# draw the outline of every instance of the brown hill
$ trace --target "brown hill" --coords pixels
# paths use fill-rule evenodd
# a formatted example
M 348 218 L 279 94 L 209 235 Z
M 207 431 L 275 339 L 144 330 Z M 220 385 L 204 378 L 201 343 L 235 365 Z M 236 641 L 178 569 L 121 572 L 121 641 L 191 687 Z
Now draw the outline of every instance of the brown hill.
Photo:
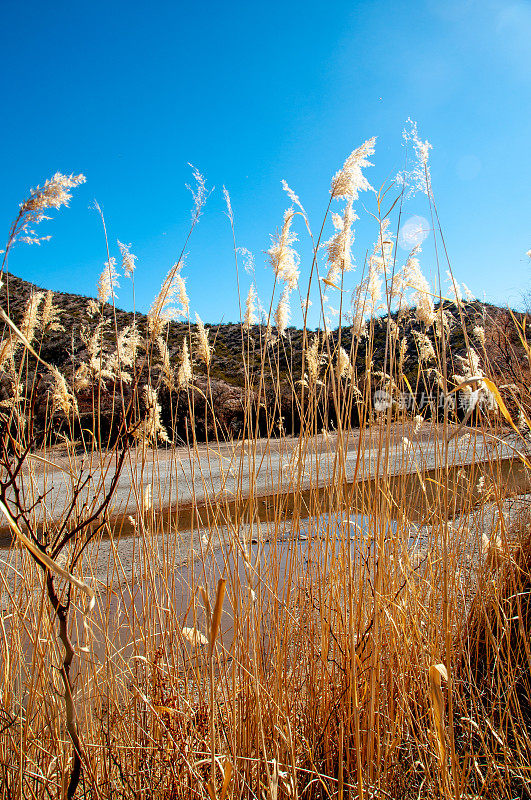
M 453 317 L 447 354 L 448 376 L 460 371 L 459 357 L 466 354 L 465 331 L 472 346 L 476 349 L 485 372 L 499 383 L 525 386 L 529 379 L 527 356 L 516 331 L 515 321 L 508 310 L 476 301 L 463 305 L 461 320 L 455 307 L 445 303 L 445 311 Z M 225 435 L 238 435 L 243 428 L 242 396 L 240 389 L 245 385 L 245 369 L 242 354 L 242 330 L 239 324 L 206 325 L 213 351 L 210 369 L 211 384 L 218 420 Z M 87 359 L 87 331 L 94 330 L 96 322 L 89 312 L 89 298 L 74 293 L 53 293 L 53 305 L 57 310 L 61 329 L 36 330 L 34 344 L 44 360 L 58 368 L 70 382 L 78 366 Z M 274 406 L 274 413 L 289 429 L 296 430 L 297 423 L 293 400 L 293 382 L 301 378 L 303 331 L 292 326 L 278 345 L 268 351 L 265 380 L 271 388 L 271 397 L 265 396 L 265 404 Z M 149 377 L 146 371 L 142 380 L 158 387 L 163 419 L 178 439 L 190 434 L 186 427 L 186 403 L 177 396 L 174 400 L 161 379 L 161 367 L 155 360 Z M 433 383 L 426 384 L 426 370 L 419 370 L 419 345 L 414 333 L 419 327 L 411 313 L 410 318 L 402 321 L 400 336 L 404 341 L 403 372 L 416 393 L 432 392 Z M 365 375 L 367 364 L 372 362 L 371 385 L 379 371 L 383 371 L 387 325 L 383 317 L 372 321 L 373 331 L 371 338 L 362 340 L 356 351 L 355 370 L 358 380 Z M 135 322 L 141 335 L 146 336 L 147 315 L 115 309 L 107 303 L 102 309 L 102 354 L 109 357 L 116 348 L 116 332 Z M 46 291 L 10 273 L 4 273 L 4 284 L 0 290 L 0 303 L 16 324 L 21 324 L 29 298 L 36 292 Z M 185 322 L 170 322 L 164 333 L 172 369 L 178 366 L 183 340 L 188 335 L 193 356 L 196 325 Z M 255 326 L 244 338 L 247 372 L 251 385 L 257 380 L 262 368 L 261 342 L 265 334 L 265 326 Z M 205 405 L 205 367 L 197 357 L 194 362 L 196 418 L 195 434 L 203 439 L 209 424 L 206 414 L 204 424 L 197 424 Z M 49 398 L 50 380 L 45 378 L 41 390 L 40 405 L 44 414 Z M 348 353 L 353 342 L 349 327 L 341 329 L 341 345 Z M 326 350 L 336 353 L 339 333 L 337 329 L 330 334 Z M 112 415 L 115 405 L 113 389 L 109 396 L 108 411 Z M 7 394 L 5 372 L 1 378 L 4 398 Z M 86 425 L 93 409 L 87 399 Z M 432 344 L 436 346 L 435 334 L 432 329 L 428 334 Z M 324 403 L 323 415 L 330 415 L 330 409 Z M 334 423 L 333 419 L 323 418 L 323 424 Z M 105 428 L 112 430 L 112 421 L 108 420 Z M 516 322 L 524 320 L 522 315 L 516 315 Z

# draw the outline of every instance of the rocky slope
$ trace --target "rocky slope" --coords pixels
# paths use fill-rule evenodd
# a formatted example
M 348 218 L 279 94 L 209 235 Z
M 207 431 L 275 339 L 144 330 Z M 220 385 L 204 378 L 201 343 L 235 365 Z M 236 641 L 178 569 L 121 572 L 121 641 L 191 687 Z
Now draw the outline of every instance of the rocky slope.
M 458 357 L 466 354 L 465 331 L 486 372 L 496 380 L 526 387 L 529 381 L 527 359 L 509 312 L 491 305 L 474 302 L 464 305 L 462 322 L 455 307 L 445 306 L 445 311 L 453 317 L 446 361 L 449 376 L 462 370 Z M 215 326 L 206 325 L 212 349 L 211 376 L 209 403 L 205 398 L 208 393 L 204 365 L 194 357 L 194 386 L 191 397 L 195 406 L 195 433 L 200 440 L 213 425 L 208 411 L 214 406 L 222 435 L 237 436 L 243 431 L 243 389 L 245 382 L 245 369 L 242 354 L 242 330 L 239 324 L 223 324 Z M 37 328 L 33 342 L 44 360 L 58 368 L 70 383 L 78 365 L 88 359 L 86 331 L 94 330 L 96 324 L 88 309 L 89 298 L 74 294 L 54 293 L 53 300 L 62 329 L 48 330 L 44 334 Z M 291 327 L 276 346 L 269 349 L 266 370 L 266 384 L 271 388 L 266 393 L 265 404 L 287 429 L 297 429 L 297 420 L 290 374 L 295 382 L 301 378 L 303 337 L 302 330 Z M 149 377 L 145 371 L 143 379 L 158 387 L 163 422 L 173 433 L 172 439 L 183 440 L 190 436 L 189 396 L 183 397 L 163 385 L 161 368 L 156 362 Z M 396 343 L 397 353 L 403 340 L 403 372 L 416 395 L 433 391 L 433 381 L 426 382 L 425 368 L 419 380 L 419 340 L 414 334 L 420 327 L 411 314 L 409 320 L 402 321 Z M 367 365 L 372 362 L 372 387 L 385 361 L 387 324 L 382 317 L 373 321 L 372 337 L 361 340 L 356 352 L 355 367 L 359 383 L 366 373 Z M 0 303 L 16 324 L 21 324 L 28 300 L 36 291 L 45 291 L 7 272 L 0 293 Z M 115 350 L 116 332 L 135 322 L 142 336 L 146 331 L 146 315 L 116 309 L 116 327 L 111 305 L 103 307 L 102 349 L 105 356 Z M 196 326 L 185 322 L 171 322 L 164 333 L 172 366 L 177 368 L 184 337 L 189 335 L 193 357 Z M 245 354 L 251 382 L 256 381 L 261 371 L 260 344 L 266 328 L 255 326 L 244 338 Z M 106 385 L 101 407 L 108 418 L 104 428 L 110 433 L 116 409 L 115 390 Z M 330 333 L 327 347 L 336 354 L 339 335 L 343 349 L 350 353 L 352 341 L 350 328 Z M 43 375 L 37 405 L 44 416 L 50 392 L 50 379 Z M 80 408 L 84 408 L 85 424 L 89 424 L 93 411 L 92 393 L 81 399 Z M 333 422 L 330 402 L 323 401 L 323 425 Z M 0 375 L 1 390 L 4 398 L 9 395 L 6 371 Z M 437 349 L 438 343 L 432 328 L 429 334 L 430 343 Z M 254 413 L 259 416 L 261 412 L 258 406 Z

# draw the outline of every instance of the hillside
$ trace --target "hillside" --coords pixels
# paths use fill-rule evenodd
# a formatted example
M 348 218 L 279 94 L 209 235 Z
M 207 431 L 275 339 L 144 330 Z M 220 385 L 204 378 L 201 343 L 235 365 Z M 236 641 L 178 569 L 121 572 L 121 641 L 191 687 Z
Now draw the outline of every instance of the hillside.
M 466 355 L 465 333 L 485 372 L 503 384 L 524 385 L 528 375 L 523 365 L 525 355 L 507 310 L 477 301 L 462 305 L 462 321 L 455 306 L 445 303 L 444 310 L 449 320 L 449 346 L 446 354 L 447 372 L 449 376 L 462 370 L 460 358 Z M 245 384 L 245 369 L 242 354 L 242 330 L 239 324 L 206 325 L 212 350 L 209 378 L 219 422 L 225 435 L 239 435 L 242 429 L 241 391 Z M 58 311 L 58 322 L 63 329 L 47 330 L 43 335 L 37 326 L 34 342 L 43 359 L 58 368 L 69 381 L 81 363 L 88 360 L 87 335 L 95 329 L 97 322 L 88 310 L 89 298 L 80 295 L 56 292 L 53 296 L 53 305 Z M 292 327 L 287 329 L 285 337 L 268 349 L 264 376 L 266 388 L 278 376 L 281 389 L 264 401 L 288 429 L 297 430 L 292 384 L 301 378 L 303 339 L 303 330 Z M 422 347 L 440 347 L 433 327 L 428 333 L 429 343 L 412 314 L 399 323 L 401 332 L 395 336 L 396 358 L 402 358 L 402 372 L 417 396 L 434 391 L 434 379 L 426 379 L 433 371 L 426 367 L 430 359 L 421 356 Z M 377 388 L 386 355 L 386 320 L 382 317 L 372 320 L 373 332 L 353 349 L 354 373 L 359 386 L 367 372 L 367 365 L 371 364 L 371 387 Z M 157 387 L 164 424 L 172 428 L 177 439 L 186 437 L 187 401 L 165 385 L 161 365 L 154 357 L 149 380 L 145 368 L 142 380 Z M 170 322 L 164 332 L 171 369 L 177 371 L 184 337 L 189 335 L 194 375 L 193 383 L 199 389 L 195 401 L 201 406 L 206 385 L 206 368 L 194 354 L 196 325 L 185 322 Z M 21 323 L 29 298 L 36 292 L 45 290 L 6 272 L 0 294 L 0 302 L 17 325 Z M 101 329 L 102 355 L 109 358 L 115 349 L 116 334 L 135 322 L 140 334 L 146 335 L 146 315 L 116 309 L 116 329 L 113 320 L 113 307 L 107 303 L 101 313 L 105 323 Z M 255 326 L 243 337 L 250 385 L 256 385 L 262 368 L 260 344 L 265 335 L 265 326 Z M 331 332 L 326 343 L 321 340 L 323 363 L 329 351 L 336 359 L 339 341 L 347 353 L 351 351 L 352 339 L 350 327 Z M 50 382 L 44 377 L 39 392 L 42 406 L 50 392 Z M 334 424 L 333 413 L 324 401 L 322 425 Z M 1 379 L 4 399 L 8 395 L 5 371 Z M 86 415 L 92 414 L 92 403 L 86 398 Z M 196 436 L 203 438 L 206 431 L 198 430 L 196 422 Z M 315 334 L 308 332 L 309 343 Z M 112 421 L 108 420 L 107 428 L 112 429 Z M 351 421 L 358 423 L 355 413 Z

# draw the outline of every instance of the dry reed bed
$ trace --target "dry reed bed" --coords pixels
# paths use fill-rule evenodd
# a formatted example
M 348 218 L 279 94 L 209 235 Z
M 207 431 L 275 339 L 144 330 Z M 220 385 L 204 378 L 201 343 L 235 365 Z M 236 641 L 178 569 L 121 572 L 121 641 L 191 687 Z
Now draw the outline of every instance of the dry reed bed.
M 508 798 L 529 796 L 529 522 L 525 500 L 516 519 L 504 510 L 503 447 L 527 469 L 528 396 L 514 383 L 500 390 L 493 380 L 484 330 L 478 323 L 471 343 L 460 289 L 450 274 L 453 305 L 449 313 L 436 260 L 437 286 L 430 286 L 420 270 L 418 245 L 401 267 L 392 248 L 411 189 L 423 190 L 438 243 L 443 243 L 428 169 L 429 148 L 412 126 L 406 138 L 415 166 L 374 193 L 375 244 L 351 297 L 351 352 L 330 335 L 333 295 L 344 323 L 358 193 L 373 191 L 364 174 L 376 144 L 372 139 L 353 152 L 333 179 L 322 232 L 315 237 L 300 199 L 285 185 L 292 204 L 268 252 L 276 284 L 257 339 L 261 370 L 245 373 L 243 446 L 222 445 L 208 380 L 212 344 L 199 318 L 182 343 L 178 363 L 173 363 L 163 338 L 170 318 L 190 318 L 182 252 L 148 313 L 146 337 L 133 325 L 115 332 L 115 349 L 103 349 L 104 304 L 114 303 L 118 272 L 111 248 L 91 310 L 95 324 L 83 333 L 88 358 L 68 377 L 39 357 L 44 336 L 61 324 L 51 296 L 33 296 L 18 327 L 4 308 L 0 363 L 11 391 L 1 409 L 0 506 L 14 537 L 12 551 L 2 555 L 1 651 L 0 783 L 4 797 L 167 798 Z M 178 531 L 178 511 L 165 517 L 157 513 L 165 491 L 153 444 L 171 448 L 177 400 L 189 403 L 188 447 L 191 503 L 211 493 L 213 467 L 194 438 L 194 359 L 206 367 L 205 415 L 210 414 L 213 448 L 232 448 L 230 493 L 196 511 L 186 538 Z M 303 370 L 289 377 L 301 431 L 288 441 L 280 416 L 280 352 L 290 352 L 286 332 L 290 298 L 298 293 L 303 308 Z M 56 175 L 24 202 L 10 232 L 3 269 L 14 243 L 39 241 L 36 230 L 46 210 L 66 204 L 82 177 Z M 150 471 L 132 479 L 131 551 L 125 558 L 119 535 L 108 526 L 119 478 L 133 451 Z M 258 440 L 257 408 L 268 431 L 266 450 L 289 450 L 289 471 L 274 471 L 271 456 L 262 460 L 273 490 L 268 519 L 260 519 L 257 464 L 265 454 Z M 453 442 L 470 422 L 481 443 L 485 465 L 451 473 Z M 47 428 L 39 467 L 33 473 L 36 384 L 49 379 Z M 241 347 L 247 365 L 259 301 L 253 280 L 242 308 Z M 404 369 L 403 319 L 416 319 L 417 385 L 412 386 Z M 69 499 L 61 505 L 45 485 L 57 466 L 70 471 Z M 438 462 L 430 473 L 415 442 L 429 418 Z M 299 222 L 310 238 L 313 256 L 303 285 L 294 229 Z M 387 311 L 386 351 L 381 362 L 373 363 L 374 317 Z M 112 398 L 116 428 L 106 441 L 100 424 L 103 393 Z M 209 195 L 202 177 L 196 171 L 191 234 Z M 325 482 L 311 457 L 319 434 L 330 448 Z M 399 399 L 431 385 L 435 402 L 404 409 Z M 92 397 L 93 430 L 79 429 L 78 399 Z M 448 353 L 449 328 L 461 325 L 466 354 Z M 134 280 L 135 259 L 129 247 L 119 242 L 123 275 Z M 317 301 L 321 329 L 315 334 L 306 326 L 310 295 Z M 423 510 L 414 523 L 406 465 L 416 477 L 415 491 Z M 523 356 L 530 354 L 525 323 L 512 319 Z M 323 409 L 336 421 L 334 435 L 322 431 Z M 58 434 L 67 452 L 59 465 L 52 459 Z M 469 522 L 498 509 L 491 528 Z M 169 397 L 169 426 L 162 423 L 160 396 Z M 331 213 L 334 231 L 322 250 L 322 235 Z M 356 354 L 363 339 L 368 356 L 360 372 Z M 373 447 L 377 482 L 363 453 Z M 458 412 L 448 398 L 466 399 L 468 410 Z M 362 424 L 355 434 L 350 426 L 354 408 Z M 397 430 L 400 434 L 400 464 L 395 463 Z M 520 356 L 524 387 L 528 366 Z

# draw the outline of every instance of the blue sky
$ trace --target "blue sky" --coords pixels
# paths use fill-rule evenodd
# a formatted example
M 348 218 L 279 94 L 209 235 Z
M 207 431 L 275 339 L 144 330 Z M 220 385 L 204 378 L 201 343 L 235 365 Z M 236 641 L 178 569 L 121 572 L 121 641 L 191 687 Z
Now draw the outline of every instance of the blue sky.
M 531 3 L 520 0 L 446 0 L 313 3 L 173 2 L 37 2 L 3 3 L 4 38 L 2 50 L 2 186 L 0 214 L 5 236 L 26 191 L 57 171 L 85 173 L 88 183 L 76 190 L 70 209 L 63 209 L 41 229 L 54 237 L 39 247 L 18 246 L 10 258 L 10 271 L 47 288 L 93 295 L 106 255 L 99 217 L 90 207 L 96 198 L 104 211 L 112 245 L 118 239 L 131 244 L 138 257 L 136 280 L 137 307 L 147 309 L 164 276 L 180 252 L 190 220 L 189 161 L 216 187 L 188 246 L 185 274 L 192 307 L 208 322 L 238 319 L 231 232 L 224 211 L 222 184 L 230 191 L 236 222 L 237 244 L 254 251 L 258 290 L 265 305 L 273 282 L 264 253 L 288 203 L 279 183 L 284 177 L 299 195 L 317 230 L 327 204 L 330 179 L 352 149 L 374 134 L 378 137 L 373 167 L 366 174 L 375 187 L 402 168 L 401 130 L 408 116 L 418 121 L 420 134 L 433 144 L 431 163 L 434 192 L 454 273 L 480 297 L 517 306 L 529 286 L 531 264 L 524 253 L 531 247 L 529 142 L 531 138 Z M 359 264 L 377 236 L 365 210 L 374 211 L 374 195 L 361 196 L 354 253 Z M 424 243 L 421 264 L 429 276 L 434 272 L 433 236 Z M 405 217 L 429 214 L 419 195 L 405 208 Z M 131 308 L 131 291 L 123 280 L 117 305 Z M 302 279 L 308 271 L 307 242 L 301 241 Z M 242 281 L 244 294 L 250 278 L 244 275 Z

